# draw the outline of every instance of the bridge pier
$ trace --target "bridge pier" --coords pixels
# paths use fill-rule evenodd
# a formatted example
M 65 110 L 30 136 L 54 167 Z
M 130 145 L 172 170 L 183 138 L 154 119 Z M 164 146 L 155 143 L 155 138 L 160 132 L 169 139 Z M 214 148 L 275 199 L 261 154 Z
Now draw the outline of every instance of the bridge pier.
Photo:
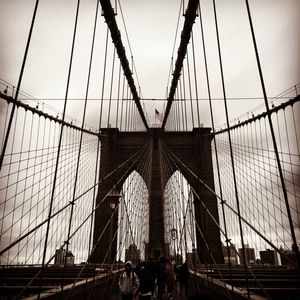
M 109 252 L 109 246 L 111 239 L 110 231 L 116 232 L 117 228 L 118 216 L 117 210 L 113 217 L 112 228 L 105 226 L 112 216 L 107 195 L 112 188 L 118 193 L 121 189 L 123 184 L 130 173 L 135 170 L 137 166 L 129 162 L 125 163 L 131 156 L 148 143 L 150 146 L 148 154 L 148 174 L 141 174 L 148 188 L 149 196 L 149 242 L 146 246 L 146 259 L 169 255 L 169 248 L 164 239 L 164 201 L 163 197 L 165 186 L 174 172 L 178 170 L 184 175 L 194 191 L 194 199 L 195 219 L 199 227 L 196 231 L 197 245 L 197 252 L 201 263 L 212 263 L 212 259 L 207 247 L 210 248 L 216 263 L 223 263 L 219 228 L 211 219 L 201 204 L 199 198 L 210 211 L 217 222 L 219 222 L 217 200 L 213 193 L 204 186 L 201 181 L 214 190 L 214 184 L 212 164 L 210 128 L 196 128 L 191 132 L 166 132 L 159 128 L 154 128 L 147 132 L 121 132 L 117 129 L 108 128 L 102 129 L 101 144 L 101 156 L 99 178 L 99 190 L 96 203 L 99 207 L 95 212 L 94 235 L 94 244 L 95 250 L 91 258 L 92 263 L 101 263 L 105 260 L 113 260 L 117 252 L 117 240 L 116 237 Z M 162 174 L 166 174 L 163 169 L 163 149 L 164 145 L 179 158 L 180 162 L 168 173 L 168 178 L 164 178 Z M 196 176 L 191 175 L 190 169 Z M 98 242 L 100 235 L 102 239 Z M 107 252 L 110 257 L 107 259 Z M 123 166 L 114 171 L 118 167 Z M 114 173 L 108 176 L 112 172 Z

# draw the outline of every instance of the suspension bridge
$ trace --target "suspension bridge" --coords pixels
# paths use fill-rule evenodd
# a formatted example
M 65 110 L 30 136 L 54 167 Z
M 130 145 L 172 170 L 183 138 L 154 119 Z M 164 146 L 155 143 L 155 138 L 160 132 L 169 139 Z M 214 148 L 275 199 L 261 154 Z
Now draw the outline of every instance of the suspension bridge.
M 162 113 L 155 109 L 155 124 L 151 123 L 146 107 L 150 100 L 143 97 L 130 45 L 122 7 L 120 1 L 101 0 L 94 1 L 87 69 L 82 99 L 73 99 L 70 95 L 74 58 L 78 45 L 76 40 L 80 26 L 80 15 L 83 3 L 75 1 L 64 98 L 61 110 L 54 108 L 45 100 L 33 97 L 21 88 L 28 67 L 32 41 L 43 4 L 35 0 L 17 84 L 0 79 L 1 130 L 0 219 L 1 224 L 0 299 L 120 299 L 118 281 L 126 260 L 157 263 L 161 257 L 170 258 L 177 267 L 187 262 L 189 270 L 187 292 L 184 297 L 176 289 L 173 299 L 300 299 L 300 212 L 299 189 L 300 164 L 299 157 L 299 84 L 295 84 L 275 97 L 268 97 L 251 8 L 251 1 L 243 1 L 261 94 L 261 105 L 230 120 L 232 102 L 254 100 L 228 97 L 223 57 L 217 1 L 211 0 L 211 15 L 217 52 L 217 61 L 222 97 L 214 100 L 211 76 L 208 59 L 207 30 L 203 21 L 203 1 L 193 0 L 181 1 L 165 99 L 160 99 L 164 104 Z M 91 94 L 98 43 L 102 45 L 101 60 L 101 74 L 97 77 L 98 95 L 95 99 Z M 68 116 L 67 106 L 80 101 L 79 118 Z M 216 126 L 216 120 L 221 105 L 224 110 L 224 125 Z M 200 67 L 204 75 L 199 84 Z M 207 97 L 201 98 L 203 86 Z M 126 52 L 125 40 L 131 50 Z M 206 117 L 200 116 L 204 108 Z

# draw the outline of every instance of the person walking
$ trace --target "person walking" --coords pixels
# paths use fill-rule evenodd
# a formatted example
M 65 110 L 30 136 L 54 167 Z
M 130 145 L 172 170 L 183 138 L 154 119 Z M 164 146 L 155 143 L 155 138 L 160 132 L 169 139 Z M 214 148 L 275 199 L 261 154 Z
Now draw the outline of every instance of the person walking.
M 187 291 L 188 273 L 188 267 L 186 261 L 179 269 L 178 274 L 178 278 L 180 286 L 180 295 L 182 295 L 184 289 L 185 295 L 186 297 L 187 295 Z
M 146 266 L 146 262 L 141 262 L 139 271 L 137 274 L 139 279 L 139 283 L 140 283 L 138 291 L 139 297 L 140 300 L 151 300 L 152 298 L 152 294 L 154 290 L 155 284 L 155 278 L 152 274 L 149 268 L 148 263 Z
M 121 293 L 121 299 L 124 300 L 133 300 L 134 296 L 136 293 L 139 287 L 139 281 L 137 276 L 133 270 L 132 269 L 132 265 L 131 261 L 129 261 L 125 263 L 125 269 L 122 273 L 119 279 L 119 286 Z
M 153 279 L 154 279 L 154 283 L 152 293 L 152 297 L 154 298 L 156 287 L 155 283 L 156 281 L 157 275 L 157 271 L 156 264 L 154 262 L 153 258 L 150 258 L 148 264 L 147 262 L 147 267 L 149 271 L 150 272 Z
M 173 299 L 173 292 L 176 278 L 174 268 L 170 260 L 167 260 L 165 266 L 165 275 L 167 288 L 168 294 L 168 299 Z
M 163 257 L 161 257 L 159 262 L 158 262 L 156 274 L 156 284 L 158 288 L 157 289 L 157 299 L 160 300 L 162 299 L 162 295 L 164 291 L 165 287 L 165 258 Z

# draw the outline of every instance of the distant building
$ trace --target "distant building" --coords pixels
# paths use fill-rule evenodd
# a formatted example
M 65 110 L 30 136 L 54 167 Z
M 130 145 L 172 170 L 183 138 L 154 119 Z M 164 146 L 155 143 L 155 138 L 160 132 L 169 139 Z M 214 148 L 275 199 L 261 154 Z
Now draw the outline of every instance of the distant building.
M 291 250 L 285 250 L 281 248 L 280 249 L 283 254 L 280 254 L 281 265 L 291 265 L 291 261 L 292 262 L 295 264 L 297 264 L 295 255 L 293 251 Z
M 65 258 L 66 260 L 66 264 L 69 265 L 73 265 L 74 263 L 75 258 L 71 251 L 68 251 L 66 255 L 66 251 L 67 250 L 59 248 L 61 249 L 56 249 L 54 261 L 55 266 L 56 265 L 63 265 L 65 262 Z
M 54 261 L 55 266 L 56 265 L 60 265 L 64 264 L 65 250 L 66 249 L 59 248 L 61 249 L 56 249 Z
M 125 250 L 125 261 L 129 261 L 129 260 L 134 264 L 136 264 L 140 258 L 140 251 L 135 244 L 131 244 L 128 249 Z
M 250 248 L 248 244 L 245 244 L 245 248 L 246 264 L 255 264 L 256 260 L 255 257 L 255 253 L 254 248 Z M 237 250 L 239 251 L 240 259 L 240 264 L 244 264 L 243 250 L 244 249 L 240 248 Z
M 276 267 L 279 263 L 278 264 L 278 259 L 277 252 L 274 250 L 267 249 L 263 251 L 260 251 L 260 259 L 262 264 L 276 265 Z
M 234 244 L 230 245 L 228 245 L 229 251 L 229 258 L 228 256 L 228 252 L 227 245 L 222 245 L 222 251 L 224 258 L 224 263 L 227 264 L 230 262 L 233 266 L 234 265 L 238 264 L 238 257 L 236 248 Z

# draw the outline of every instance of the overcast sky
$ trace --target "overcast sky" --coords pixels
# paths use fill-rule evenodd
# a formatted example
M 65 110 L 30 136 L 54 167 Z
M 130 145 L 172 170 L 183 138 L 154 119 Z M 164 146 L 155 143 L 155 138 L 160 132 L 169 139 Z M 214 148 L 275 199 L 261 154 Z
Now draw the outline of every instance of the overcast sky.
M 168 0 L 163 1 L 155 0 L 120 0 L 126 24 L 143 98 L 164 98 L 166 90 L 180 1 Z M 76 4 L 76 0 L 55 1 L 51 0 L 41 0 L 39 7 L 22 86 L 23 90 L 37 98 L 64 98 Z M 300 25 L 300 0 L 249 0 L 250 4 L 268 96 L 274 96 L 294 85 L 300 81 L 299 31 Z M 262 97 L 246 11 L 245 1 L 239 0 L 216 0 L 217 6 L 227 97 Z M 16 86 L 35 0 L 0 0 L 0 78 Z M 96 2 L 95 0 L 83 0 L 80 7 L 78 28 L 69 96 L 71 98 L 83 98 L 85 94 L 90 49 Z M 202 6 L 212 93 L 213 98 L 222 97 L 212 6 L 212 0 L 203 0 Z M 99 17 L 93 67 L 91 79 L 90 98 L 100 98 L 103 67 L 106 26 L 103 17 Z M 197 18 L 194 28 L 199 94 L 199 98 L 207 98 L 202 49 L 201 51 L 199 18 Z M 229 101 L 230 117 L 233 118 L 263 102 L 259 101 L 246 101 Z M 163 102 L 145 101 L 150 123 L 154 122 L 154 106 L 162 112 Z M 82 102 L 78 101 L 69 101 L 68 114 L 80 119 Z M 112 43 L 109 43 L 107 81 L 105 95 L 109 96 L 109 84 L 112 65 Z M 117 20 L 130 60 L 130 52 L 127 44 L 119 7 Z M 92 123 L 96 109 L 100 104 L 96 101 L 91 101 L 88 108 L 89 119 Z M 217 104 L 215 105 L 216 124 L 223 122 L 223 108 Z M 49 104 L 62 111 L 62 101 L 50 100 Z M 179 34 L 182 29 L 183 17 L 180 17 Z M 207 103 L 202 102 L 204 115 L 207 109 Z M 179 39 L 177 38 L 174 57 L 176 57 Z M 115 67 L 115 78 L 117 78 L 118 67 Z M 114 91 L 118 85 L 115 79 Z
M 41 0 L 38 11 L 21 89 L 62 112 L 63 100 L 65 93 L 76 6 L 77 0 Z M 140 83 L 143 98 L 161 99 L 165 97 L 171 59 L 180 4 L 180 0 L 120 0 L 125 20 L 135 64 L 134 76 L 136 84 Z M 268 97 L 276 95 L 300 82 L 300 0 L 249 0 Z M 216 0 L 227 97 L 240 98 L 262 96 L 244 0 Z M 0 0 L 0 78 L 16 86 L 18 79 L 35 0 Z M 85 95 L 96 0 L 81 0 L 79 19 L 69 94 L 69 98 L 84 98 Z M 221 99 L 222 93 L 218 61 L 216 38 L 211 0 L 201 1 L 208 59 L 212 97 Z M 104 20 L 101 15 L 98 21 L 89 98 L 101 98 L 106 28 Z M 199 97 L 207 99 L 207 94 L 200 34 L 199 17 L 194 26 L 195 47 Z M 263 100 L 229 100 L 230 118 L 234 118 L 261 104 Z M 89 101 L 87 123 L 97 126 L 100 101 Z M 66 113 L 80 120 L 82 116 L 83 101 L 69 100 Z M 154 123 L 154 107 L 163 112 L 164 101 L 145 100 L 145 107 L 151 123 Z M 108 99 L 112 65 L 113 44 L 109 41 L 107 64 L 107 77 L 104 95 Z M 214 103 L 214 112 L 217 124 L 224 122 L 224 110 L 221 102 L 217 99 Z M 130 54 L 119 7 L 117 20 L 129 60 Z M 201 101 L 201 112 L 205 126 L 210 126 L 207 101 Z M 179 32 L 175 45 L 174 59 L 176 59 L 179 40 L 184 18 L 180 15 Z M 113 98 L 116 98 L 118 65 L 115 65 Z M 0 85 L 1 91 L 5 88 Z

